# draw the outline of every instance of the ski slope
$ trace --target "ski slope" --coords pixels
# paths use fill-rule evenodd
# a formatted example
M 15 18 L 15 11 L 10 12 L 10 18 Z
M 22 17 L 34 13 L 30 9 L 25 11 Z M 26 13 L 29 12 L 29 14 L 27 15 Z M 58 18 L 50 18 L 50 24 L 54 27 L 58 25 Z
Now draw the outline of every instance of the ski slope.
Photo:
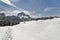
M 45 20 L 33 21 L 25 22 L 25 25 L 24 22 L 21 23 L 17 25 L 13 26 L 9 26 L 12 30 L 12 35 L 13 39 L 11 40 L 60 40 L 60 18 L 55 18 L 53 19 L 49 20 L 51 19 Z M 4 37 L 6 31 L 8 26 L 6 27 L 0 27 L 0 39 Z

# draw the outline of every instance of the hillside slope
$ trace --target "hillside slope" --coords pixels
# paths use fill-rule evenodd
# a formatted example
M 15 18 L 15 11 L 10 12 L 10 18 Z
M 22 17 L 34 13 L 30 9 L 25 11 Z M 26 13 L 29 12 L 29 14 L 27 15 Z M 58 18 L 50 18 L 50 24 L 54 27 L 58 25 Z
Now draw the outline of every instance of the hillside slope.
M 50 20 L 29 21 L 29 22 L 25 22 L 25 25 L 23 21 L 23 22 L 17 25 L 14 26 L 9 26 L 12 29 L 12 36 L 13 36 L 13 40 L 60 40 L 60 18 L 55 18 Z M 0 34 L 2 35 L 0 36 L 1 39 L 1 36 L 3 37 L 3 35 L 2 34 L 5 34 L 3 32 L 5 32 L 7 27 L 4 28 L 0 28 L 1 30 L 0 30 Z M 2 31 L 1 31 L 2 30 Z

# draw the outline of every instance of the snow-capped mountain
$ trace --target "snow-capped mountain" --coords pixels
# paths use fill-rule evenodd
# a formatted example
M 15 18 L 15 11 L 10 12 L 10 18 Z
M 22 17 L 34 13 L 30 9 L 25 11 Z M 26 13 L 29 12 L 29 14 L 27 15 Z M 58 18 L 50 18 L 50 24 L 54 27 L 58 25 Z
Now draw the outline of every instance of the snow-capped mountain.
M 25 12 L 22 12 L 17 14 L 18 16 L 19 17 L 21 18 L 19 19 L 26 21 L 30 21 L 31 19 L 30 15 L 26 14 Z
M 31 18 L 29 15 L 23 12 L 19 13 L 18 12 L 18 16 L 21 18 L 23 17 L 26 18 Z

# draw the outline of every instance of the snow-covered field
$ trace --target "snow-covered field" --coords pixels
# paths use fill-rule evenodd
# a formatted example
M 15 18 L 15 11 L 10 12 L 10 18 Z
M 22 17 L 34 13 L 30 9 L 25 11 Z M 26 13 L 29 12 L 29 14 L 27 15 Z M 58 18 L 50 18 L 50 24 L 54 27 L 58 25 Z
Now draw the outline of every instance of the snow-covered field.
M 12 30 L 12 36 L 13 40 L 60 40 L 60 18 L 56 18 L 49 20 L 50 19 L 46 20 L 42 20 L 36 21 L 32 21 L 26 22 L 24 25 L 24 22 L 21 22 L 20 24 L 13 26 L 9 26 Z M 3 38 L 4 38 L 5 33 L 7 29 L 7 27 L 0 27 L 0 40 Z

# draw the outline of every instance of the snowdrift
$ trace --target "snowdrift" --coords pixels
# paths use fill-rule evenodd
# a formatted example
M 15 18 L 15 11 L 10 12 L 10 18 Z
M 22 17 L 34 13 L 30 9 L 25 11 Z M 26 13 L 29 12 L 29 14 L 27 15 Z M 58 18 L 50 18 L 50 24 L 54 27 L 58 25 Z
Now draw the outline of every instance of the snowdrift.
M 13 40 L 60 40 L 60 18 L 55 18 L 53 19 L 49 20 L 51 19 L 45 20 L 34 21 L 24 22 L 26 23 L 23 22 L 17 25 L 13 26 L 9 26 L 12 30 L 12 34 Z M 5 28 L 0 28 L 0 36 L 1 34 L 0 39 L 3 38 L 4 35 L 3 35 L 7 29 L 7 27 L 3 27 Z M 1 30 L 2 30 L 2 31 L 1 32 Z M 3 34 L 3 32 L 4 32 L 4 33 Z M 2 37 L 1 38 L 1 36 L 2 36 Z

